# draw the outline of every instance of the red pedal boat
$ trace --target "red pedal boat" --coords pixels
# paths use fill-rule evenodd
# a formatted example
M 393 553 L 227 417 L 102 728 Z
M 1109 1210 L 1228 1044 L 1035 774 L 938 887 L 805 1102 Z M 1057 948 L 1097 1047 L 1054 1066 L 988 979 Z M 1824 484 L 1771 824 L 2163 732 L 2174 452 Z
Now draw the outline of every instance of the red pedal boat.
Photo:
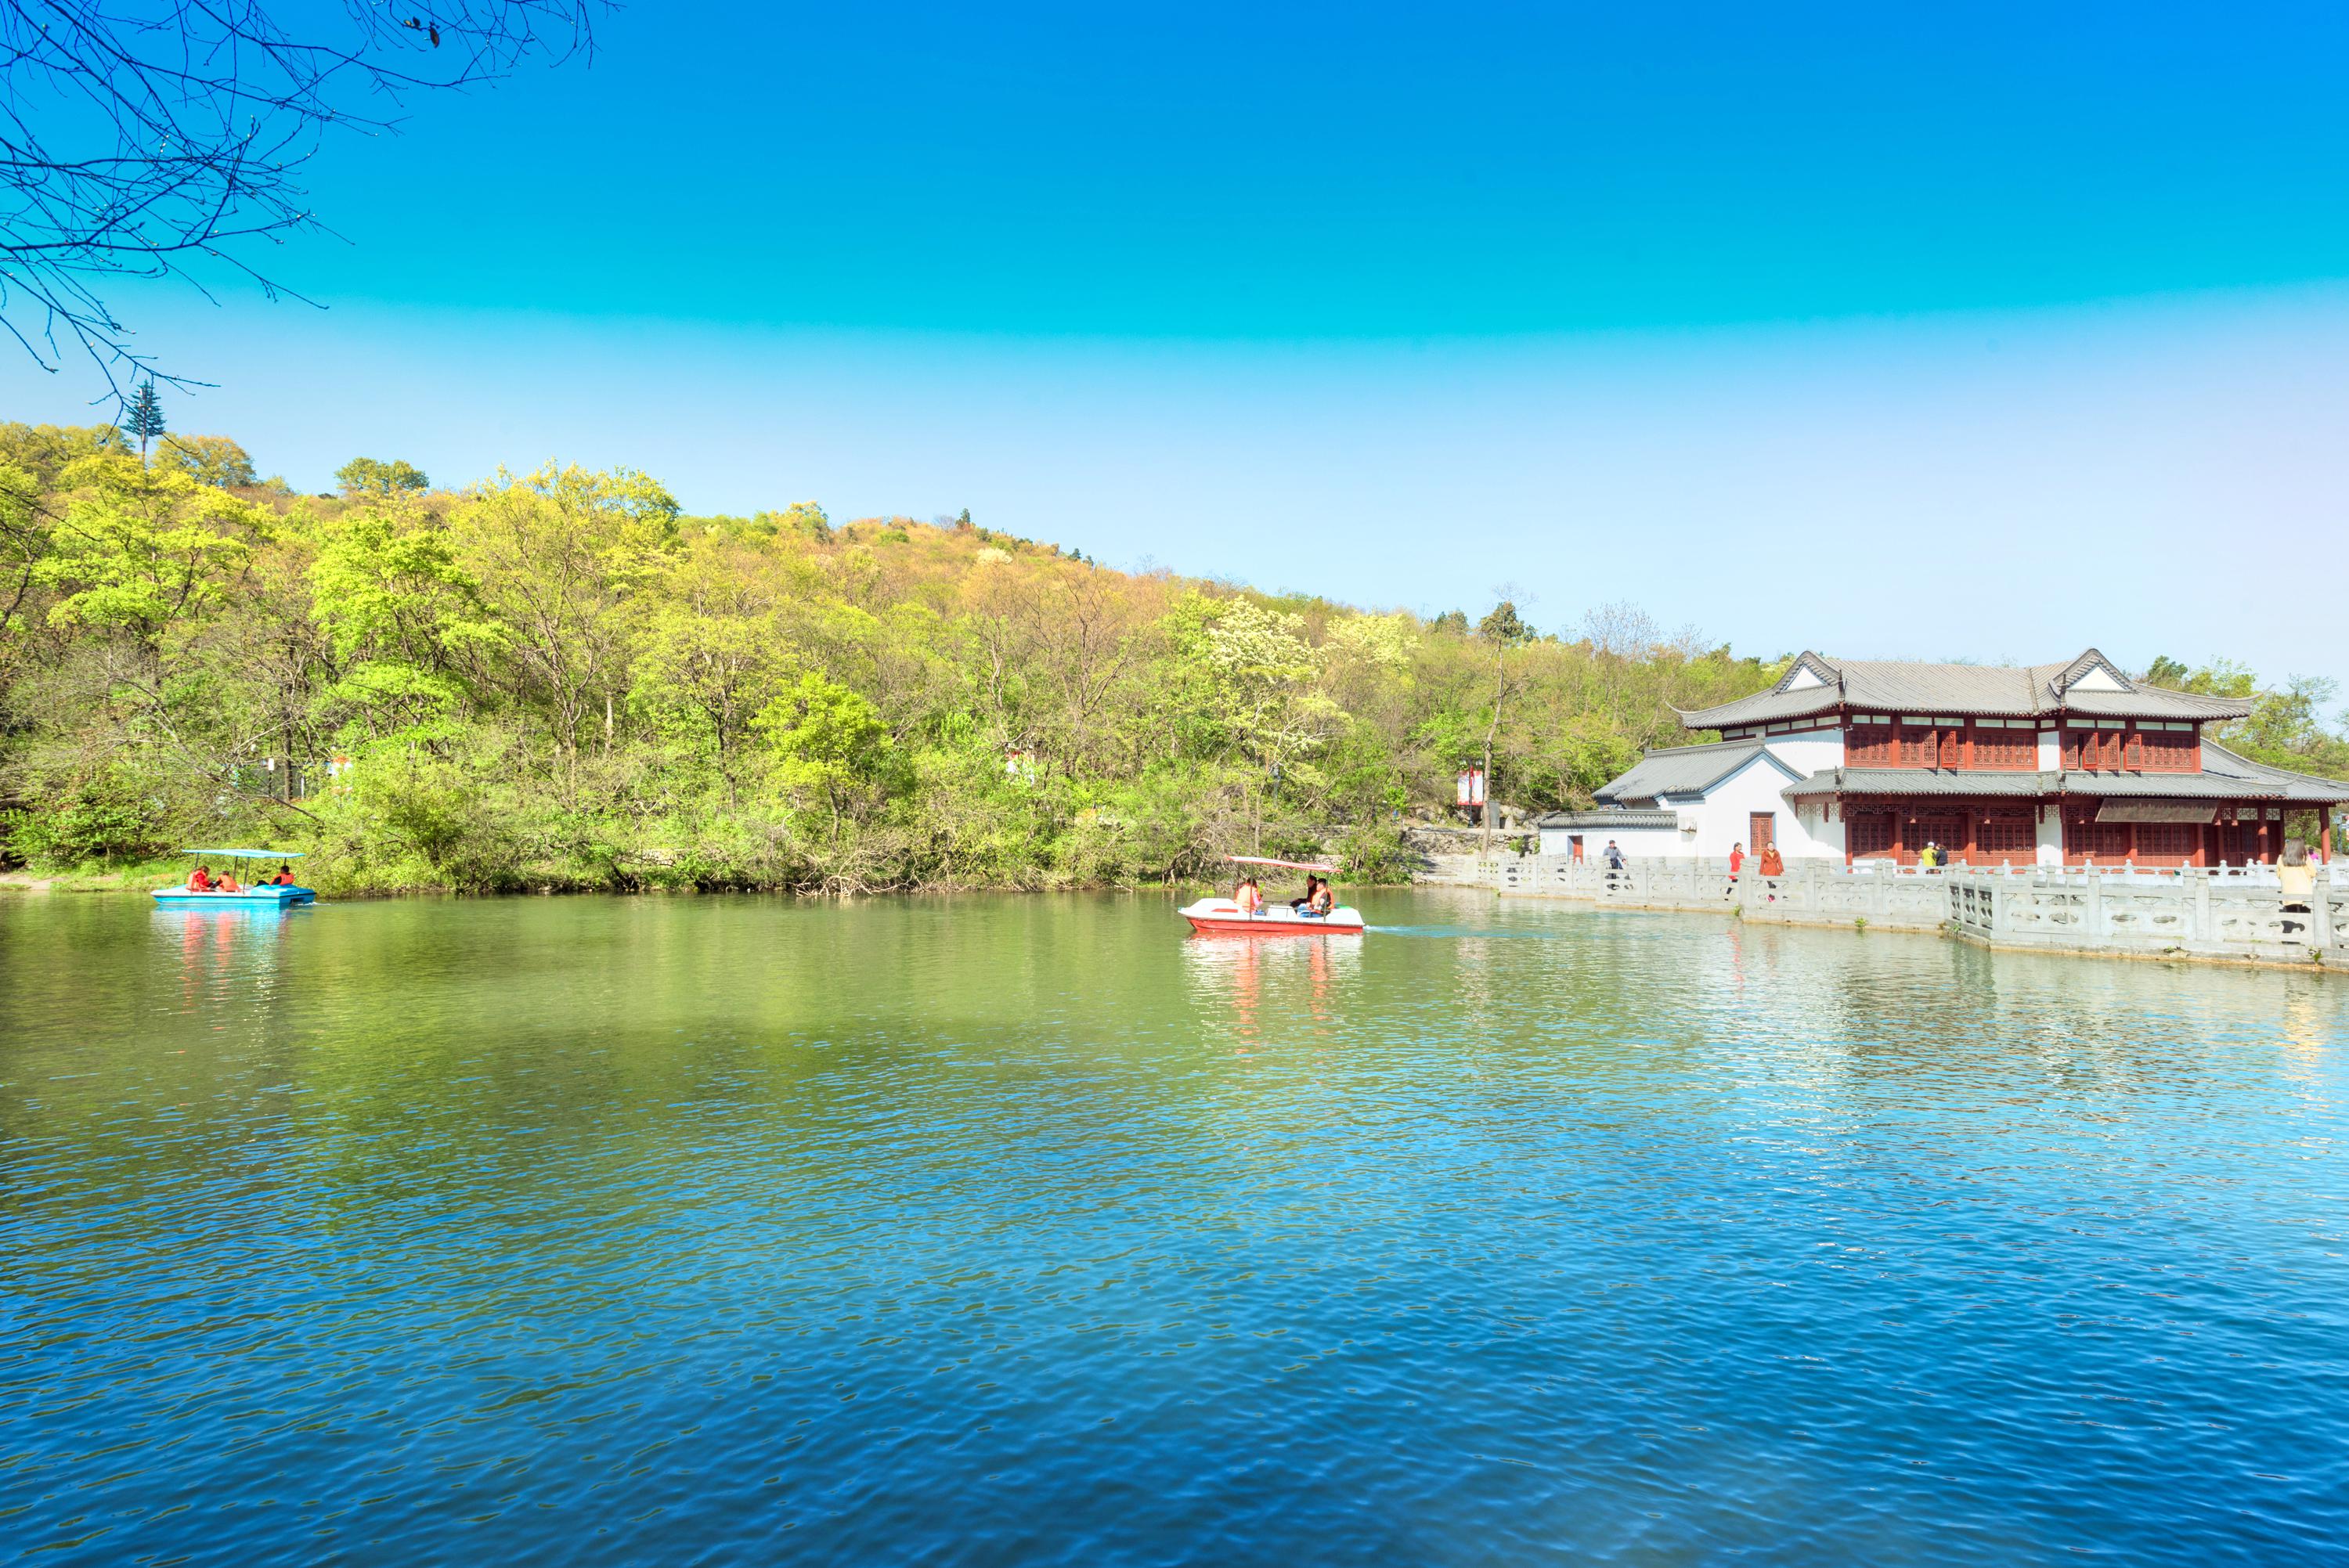
M 1178 911 L 1196 933 L 1206 934 L 1266 935 L 1354 934 L 1364 931 L 1365 923 L 1360 913 L 1349 905 L 1334 904 L 1326 913 L 1315 914 L 1284 903 L 1267 903 L 1254 913 L 1245 913 L 1232 896 L 1215 896 L 1201 900 Z M 1334 865 L 1319 862 L 1296 862 L 1262 857 L 1231 856 L 1226 859 L 1238 865 L 1280 868 L 1330 875 L 1337 871 Z

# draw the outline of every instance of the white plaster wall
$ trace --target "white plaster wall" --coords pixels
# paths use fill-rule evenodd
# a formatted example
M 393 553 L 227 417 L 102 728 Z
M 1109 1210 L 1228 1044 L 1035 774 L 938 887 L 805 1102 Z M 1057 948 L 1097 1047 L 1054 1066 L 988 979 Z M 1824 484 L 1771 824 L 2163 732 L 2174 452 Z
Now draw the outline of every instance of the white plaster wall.
M 1798 665 L 1787 683 L 1785 689 L 1792 691 L 1824 685 L 1824 680 L 1806 665 Z
M 2039 865 L 2060 867 L 2063 862 L 2063 826 L 2060 814 L 2042 808 L 2036 812 L 2035 860 Z M 2043 758 L 2044 753 L 2043 738 Z
M 2061 730 L 2044 729 L 2038 732 L 2038 769 L 2044 772 L 2058 771 L 2061 767 Z
M 1797 777 L 1807 777 L 1813 773 L 1843 765 L 1845 757 L 1843 732 L 1839 728 L 1826 731 L 1764 738 L 1765 748 L 1795 769 Z
M 1816 810 L 1806 820 L 1780 793 L 1793 779 L 1765 758 L 1757 756 L 1734 774 L 1716 785 L 1699 806 L 1672 800 L 1684 823 L 1694 818 L 1698 830 L 1693 835 L 1682 834 L 1681 853 L 1706 859 L 1726 858 L 1733 843 L 1744 842 L 1750 853 L 1750 813 L 1769 812 L 1775 816 L 1774 831 L 1781 855 L 1787 860 L 1843 854 L 1841 824 L 1823 822 Z
M 1568 837 L 1572 832 L 1580 832 L 1584 839 L 1584 855 L 1586 861 L 1602 861 L 1607 842 L 1611 839 L 1626 858 L 1671 858 L 1687 854 L 1684 846 L 1687 836 L 1674 829 L 1651 828 L 1606 830 L 1593 829 L 1551 830 L 1544 831 L 1544 853 L 1570 853 Z M 1552 831 L 1557 835 L 1557 849 L 1549 847 Z

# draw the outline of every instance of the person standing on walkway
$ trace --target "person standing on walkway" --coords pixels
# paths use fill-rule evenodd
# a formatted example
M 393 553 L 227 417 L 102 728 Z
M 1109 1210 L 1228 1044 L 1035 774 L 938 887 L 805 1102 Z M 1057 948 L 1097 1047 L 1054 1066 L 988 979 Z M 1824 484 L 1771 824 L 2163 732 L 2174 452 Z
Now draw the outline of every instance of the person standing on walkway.
M 1782 856 L 1774 843 L 1765 847 L 1760 853 L 1758 870 L 1764 878 L 1781 877 L 1785 873 Z
M 1733 878 L 1741 874 L 1745 857 L 1742 842 L 1733 843 L 1733 848 L 1728 858 L 1729 873 Z
M 1619 872 L 1624 869 L 1624 856 L 1614 841 L 1610 839 L 1608 842 L 1603 852 L 1604 861 L 1609 870 Z
M 2277 868 L 2282 911 L 2293 913 L 2312 913 L 2314 890 L 2313 874 L 2304 843 L 2297 839 L 2286 840 Z

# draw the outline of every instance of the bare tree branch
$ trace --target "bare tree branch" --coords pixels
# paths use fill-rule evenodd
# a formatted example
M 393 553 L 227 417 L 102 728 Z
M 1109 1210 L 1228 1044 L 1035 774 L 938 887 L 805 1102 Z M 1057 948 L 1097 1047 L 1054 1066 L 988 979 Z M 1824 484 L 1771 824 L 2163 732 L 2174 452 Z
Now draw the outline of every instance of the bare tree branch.
M 329 232 L 308 205 L 304 173 L 329 131 L 393 132 L 411 96 L 491 83 L 533 57 L 557 63 L 593 53 L 593 23 L 610 0 L 343 0 L 340 21 L 306 17 L 298 31 L 278 18 L 305 0 L 0 0 L 0 328 L 50 372 L 74 354 L 88 359 L 118 407 L 140 379 L 200 386 L 140 353 L 105 298 L 115 280 L 180 278 L 211 296 L 200 273 L 213 267 L 254 282 L 269 298 L 302 298 L 243 253 L 296 233 Z

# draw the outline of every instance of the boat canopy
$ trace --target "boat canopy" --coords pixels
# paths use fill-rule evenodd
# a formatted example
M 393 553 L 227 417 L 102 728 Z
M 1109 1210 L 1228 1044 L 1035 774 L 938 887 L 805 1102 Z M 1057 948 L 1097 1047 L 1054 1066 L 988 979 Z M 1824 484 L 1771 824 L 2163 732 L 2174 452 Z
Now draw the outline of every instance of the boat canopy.
M 1301 862 L 1264 857 L 1231 855 L 1225 858 L 1234 863 L 1268 866 L 1334 874 L 1339 869 L 1336 865 L 1324 862 Z
M 231 859 L 286 861 L 295 858 L 302 858 L 301 851 L 228 848 L 211 848 L 207 849 L 184 849 L 178 852 L 184 856 Z

